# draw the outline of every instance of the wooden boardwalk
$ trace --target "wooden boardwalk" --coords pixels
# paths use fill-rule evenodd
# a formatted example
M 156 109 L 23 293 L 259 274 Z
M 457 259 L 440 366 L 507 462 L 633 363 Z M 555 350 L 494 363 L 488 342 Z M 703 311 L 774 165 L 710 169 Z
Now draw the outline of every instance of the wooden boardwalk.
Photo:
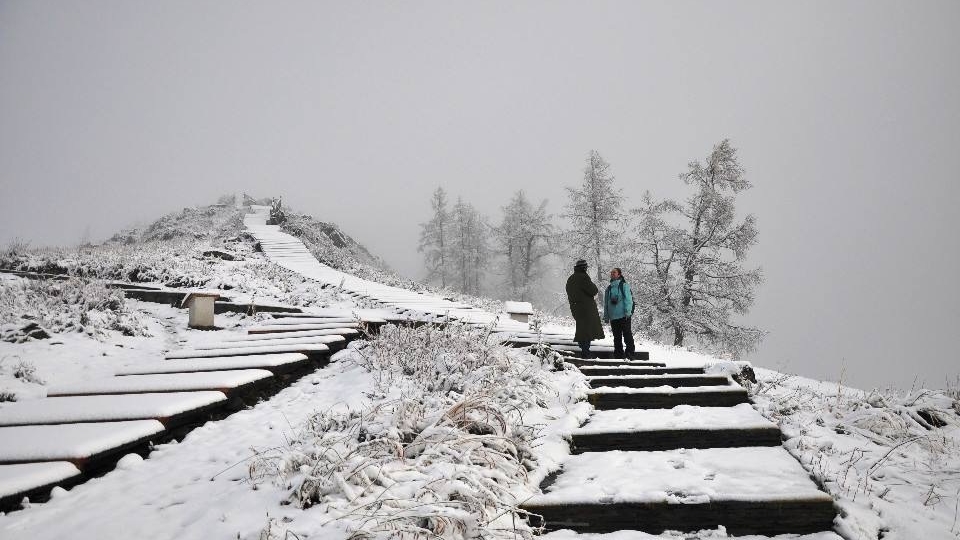
M 585 425 L 571 434 L 571 455 L 560 470 L 543 482 L 543 494 L 528 500 L 522 507 L 532 515 L 531 522 L 548 530 L 571 529 L 580 533 L 605 533 L 630 529 L 657 535 L 666 531 L 692 532 L 724 526 L 729 534 L 803 534 L 831 530 L 836 513 L 832 498 L 822 491 L 793 457 L 781 445 L 781 430 L 751 407 L 746 391 L 726 376 L 707 375 L 702 368 L 649 367 L 652 362 L 594 362 L 582 368 L 594 389 L 587 396 L 597 409 Z
M 194 349 L 171 352 L 165 358 L 118 368 L 113 377 L 48 388 L 47 398 L 14 403 L 0 408 L 0 512 L 17 509 L 22 499 L 44 500 L 54 486 L 68 487 L 111 470 L 118 459 L 129 452 L 147 454 L 151 445 L 178 438 L 207 421 L 224 417 L 247 404 L 269 396 L 283 388 L 295 379 L 324 365 L 330 354 L 361 335 L 357 328 L 367 323 L 376 324 L 384 322 L 381 318 L 348 318 L 320 314 L 312 316 L 324 329 L 305 332 L 258 332 L 205 344 Z

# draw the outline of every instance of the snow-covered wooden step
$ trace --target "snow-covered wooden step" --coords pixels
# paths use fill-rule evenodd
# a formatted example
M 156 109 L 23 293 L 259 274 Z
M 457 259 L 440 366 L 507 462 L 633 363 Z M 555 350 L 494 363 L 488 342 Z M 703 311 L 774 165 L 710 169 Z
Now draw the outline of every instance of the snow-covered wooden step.
M 268 344 L 275 343 L 275 340 L 281 340 L 293 338 L 337 335 L 351 338 L 360 334 L 359 329 L 352 327 L 342 327 L 340 328 L 314 330 L 261 334 L 250 334 L 235 336 L 224 338 L 223 342 L 260 342 L 263 344 Z
M 666 364 L 649 360 L 649 353 L 644 351 L 638 351 L 633 360 L 606 358 L 601 358 L 585 359 L 577 357 L 567 357 L 564 360 L 578 367 L 604 367 L 627 366 L 666 367 Z
M 271 344 L 261 345 L 241 345 L 233 347 L 203 350 L 183 350 L 167 353 L 164 358 L 171 360 L 178 359 L 213 358 L 217 357 L 244 356 L 262 354 L 299 353 L 312 357 L 328 354 L 331 346 L 320 343 L 314 344 L 307 344 L 275 345 Z
M 555 531 L 536 537 L 540 540 L 696 540 L 700 538 L 708 539 L 713 538 L 732 538 L 727 536 L 692 536 L 656 535 L 634 530 L 623 530 L 607 533 L 581 533 L 568 529 Z M 845 540 L 833 531 L 823 531 L 815 533 L 783 536 L 757 535 L 737 536 L 734 540 Z
M 351 323 L 321 323 L 299 324 L 286 324 L 282 325 L 270 324 L 265 324 L 256 326 L 252 326 L 247 329 L 248 334 L 263 334 L 319 330 L 328 329 L 353 328 L 360 328 L 358 323 L 353 322 Z
M 628 366 L 582 366 L 578 368 L 585 376 L 592 377 L 614 376 L 625 375 L 660 375 L 683 374 L 704 374 L 704 368 L 700 367 L 648 367 L 647 365 L 637 366 L 630 365 Z
M 0 428 L 0 464 L 25 463 L 51 461 L 68 461 L 82 470 L 88 462 L 105 458 L 109 455 L 115 455 L 146 442 L 165 431 L 163 424 L 156 420 L 134 420 L 114 422 L 66 424 L 4 427 Z
M 315 310 L 305 313 L 277 313 L 272 316 L 277 319 L 283 319 L 287 318 L 296 319 L 312 318 L 335 319 L 341 320 L 346 319 L 353 321 L 357 320 L 367 323 L 384 323 L 397 317 L 397 314 L 388 309 L 358 309 L 354 310 L 344 309 L 322 309 L 320 310 Z
M 198 358 L 167 360 L 157 362 L 139 363 L 116 370 L 115 375 L 120 376 L 173 373 L 190 373 L 216 371 L 248 369 L 266 369 L 275 374 L 287 373 L 301 367 L 312 363 L 309 357 L 300 353 L 282 353 L 278 354 L 269 354 L 242 356 L 231 356 L 211 358 Z
M 358 323 L 357 319 L 350 317 L 275 317 L 269 321 L 269 325 L 287 325 L 310 324 L 315 324 Z
M 579 353 L 581 349 L 579 346 L 573 343 L 553 343 L 545 341 L 543 343 L 550 346 L 553 349 L 559 351 Z M 505 341 L 520 346 L 527 346 L 534 345 L 538 343 L 537 339 L 525 338 L 509 338 Z M 590 353 L 598 354 L 612 353 L 614 350 L 613 346 L 607 345 L 591 345 Z
M 37 495 L 47 492 L 56 485 L 78 478 L 82 472 L 73 464 L 62 460 L 55 462 L 46 462 L 0 465 L 0 511 L 6 511 L 14 509 L 24 497 L 33 498 Z
M 214 371 L 207 372 L 136 375 L 109 378 L 93 381 L 60 385 L 49 389 L 47 395 L 51 397 L 59 396 L 128 394 L 138 394 L 206 390 L 216 390 L 229 395 L 267 381 L 273 377 L 270 371 L 259 369 L 248 369 L 244 370 Z
M 0 409 L 0 427 L 23 425 L 63 424 L 150 419 L 160 420 L 167 428 L 180 424 L 183 420 L 226 403 L 226 396 L 220 391 L 198 391 L 144 394 L 99 395 L 48 398 L 13 403 Z
M 610 387 L 645 388 L 662 386 L 679 387 L 702 386 L 723 386 L 732 383 L 726 375 L 690 375 L 682 374 L 660 375 L 643 374 L 641 375 L 627 375 L 617 376 L 587 377 L 587 381 L 593 388 Z
M 586 453 L 570 456 L 564 463 L 562 472 L 544 489 L 545 493 L 534 497 L 522 505 L 525 510 L 543 516 L 547 529 L 570 529 L 580 532 L 603 532 L 619 530 L 636 530 L 657 534 L 666 530 L 695 531 L 723 526 L 734 535 L 755 534 L 810 533 L 831 530 L 836 512 L 831 498 L 820 490 L 796 460 L 782 448 L 755 447 L 751 448 L 723 448 L 650 452 L 618 451 Z
M 576 453 L 615 450 L 669 450 L 683 448 L 713 448 L 763 446 L 779 446 L 781 442 L 780 430 L 774 423 L 766 419 L 749 404 L 744 403 L 729 407 L 703 407 L 682 405 L 669 409 L 623 409 L 596 411 L 584 426 L 572 432 L 572 451 Z
M 588 400 L 598 410 L 621 409 L 652 409 L 671 408 L 681 405 L 689 405 L 713 407 L 726 407 L 749 402 L 747 390 L 738 385 L 722 386 L 672 387 L 634 388 L 619 387 L 598 389 L 587 392 Z
M 269 341 L 257 340 L 229 341 L 209 342 L 194 346 L 194 350 L 205 350 L 226 349 L 242 347 L 260 347 L 275 346 L 298 345 L 324 344 L 329 346 L 332 344 L 341 344 L 346 341 L 344 335 L 334 334 L 328 334 L 330 335 L 302 337 L 278 337 Z

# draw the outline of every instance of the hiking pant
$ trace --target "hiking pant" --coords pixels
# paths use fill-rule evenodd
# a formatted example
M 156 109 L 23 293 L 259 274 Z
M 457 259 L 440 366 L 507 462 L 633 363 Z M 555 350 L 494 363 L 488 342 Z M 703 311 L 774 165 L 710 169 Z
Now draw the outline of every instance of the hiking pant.
M 627 357 L 632 357 L 635 352 L 635 345 L 632 333 L 631 322 L 631 317 L 629 317 L 611 320 L 611 327 L 614 338 L 614 358 L 624 358 L 624 340 L 626 343 L 626 353 Z

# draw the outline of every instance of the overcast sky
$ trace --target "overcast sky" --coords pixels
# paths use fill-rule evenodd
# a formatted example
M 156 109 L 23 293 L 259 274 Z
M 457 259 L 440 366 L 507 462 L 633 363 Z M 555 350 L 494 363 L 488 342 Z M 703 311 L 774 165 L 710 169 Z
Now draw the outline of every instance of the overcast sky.
M 560 212 L 565 186 L 579 183 L 586 153 L 594 147 L 609 161 L 630 205 L 647 189 L 660 197 L 685 194 L 677 175 L 724 137 L 730 137 L 755 188 L 741 196 L 740 210 L 757 215 L 761 237 L 750 259 L 763 267 L 766 279 L 748 321 L 771 332 L 752 361 L 775 368 L 853 384 L 911 386 L 915 377 L 937 387 L 960 372 L 953 335 L 960 322 L 958 233 L 960 122 L 960 2 L 633 2 L 140 2 L 0 1 L 0 243 L 19 237 L 35 245 L 76 243 L 86 235 L 95 240 L 185 206 L 211 202 L 222 193 L 247 191 L 258 196 L 280 195 L 294 207 L 338 224 L 401 272 L 416 276 L 422 269 L 416 247 L 419 222 L 427 218 L 429 193 L 440 184 L 494 217 L 514 189 L 522 188 Z

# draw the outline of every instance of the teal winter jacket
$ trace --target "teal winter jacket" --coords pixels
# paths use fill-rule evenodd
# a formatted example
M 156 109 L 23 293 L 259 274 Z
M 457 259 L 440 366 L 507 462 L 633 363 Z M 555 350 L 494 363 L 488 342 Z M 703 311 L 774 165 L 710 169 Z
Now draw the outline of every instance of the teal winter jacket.
M 621 278 L 611 281 L 604 294 L 604 321 L 621 319 L 632 315 L 634 302 L 630 286 Z

